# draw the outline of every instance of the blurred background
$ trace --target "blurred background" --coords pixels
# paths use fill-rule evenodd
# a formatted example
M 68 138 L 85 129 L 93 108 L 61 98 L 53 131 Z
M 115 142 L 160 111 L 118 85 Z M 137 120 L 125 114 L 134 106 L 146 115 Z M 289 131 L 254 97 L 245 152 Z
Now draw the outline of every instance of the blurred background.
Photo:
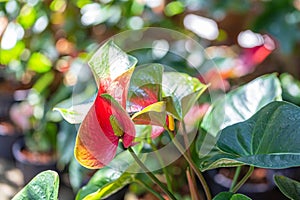
M 46 168 L 55 168 L 62 172 L 63 183 L 67 188 L 65 192 L 72 196 L 86 181 L 92 172 L 80 167 L 73 157 L 73 147 L 77 129 L 62 120 L 58 113 L 52 112 L 53 107 L 62 101 L 66 103 L 70 102 L 73 88 L 79 82 L 86 82 L 91 75 L 78 76 L 78 71 L 87 64 L 89 57 L 102 42 L 114 35 L 126 30 L 136 30 L 149 27 L 157 27 L 175 30 L 191 37 L 202 45 L 207 55 L 215 62 L 223 80 L 215 79 L 216 69 L 207 69 L 205 74 L 200 75 L 191 68 L 190 63 L 197 67 L 203 65 L 202 52 L 189 46 L 187 42 L 177 46 L 178 51 L 185 54 L 187 59 L 179 59 L 168 54 L 151 52 L 154 48 L 143 53 L 135 53 L 141 63 L 150 61 L 162 62 L 170 66 L 174 66 L 177 70 L 187 72 L 206 82 L 210 82 L 213 89 L 227 91 L 260 75 L 276 71 L 285 83 L 284 98 L 299 105 L 300 101 L 299 67 L 300 59 L 300 0 L 207 0 L 100 0 L 96 1 L 86 0 L 44 0 L 0 1 L 0 141 L 4 141 L 2 146 L 0 142 L 0 190 L 8 199 L 32 178 L 24 175 L 24 179 L 13 178 L 23 174 L 17 169 L 25 170 L 28 163 L 15 165 L 16 158 L 12 156 L 25 157 L 31 161 L 41 163 L 51 163 Z M 168 48 L 168 41 L 160 40 L 153 43 L 153 47 Z M 22 140 L 14 149 L 20 148 L 22 153 L 14 153 L 11 146 L 17 138 Z M 94 93 L 93 89 L 81 88 L 84 93 Z M 289 88 L 292 83 L 293 89 Z

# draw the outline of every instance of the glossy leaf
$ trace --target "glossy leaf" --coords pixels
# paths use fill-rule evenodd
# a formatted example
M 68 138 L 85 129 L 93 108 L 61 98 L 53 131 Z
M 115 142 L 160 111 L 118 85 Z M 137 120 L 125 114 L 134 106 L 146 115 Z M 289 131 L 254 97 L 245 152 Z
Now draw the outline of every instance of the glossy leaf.
M 123 173 L 118 179 L 112 182 L 111 182 L 104 187 L 103 187 L 95 192 L 85 197 L 84 200 L 96 200 L 107 197 L 123 188 L 126 185 L 134 181 L 134 176 L 131 174 L 127 173 Z
M 274 178 L 275 183 L 282 193 L 289 198 L 295 200 L 300 200 L 300 182 L 296 181 L 284 176 L 279 175 L 275 175 Z
M 285 102 L 272 102 L 264 107 L 248 120 L 228 127 L 222 130 L 217 145 L 219 152 L 214 152 L 214 155 L 208 156 L 202 162 L 200 166 L 202 170 L 214 168 L 226 165 L 229 166 L 234 166 L 243 164 L 250 165 L 257 167 L 278 169 L 291 167 L 300 165 L 300 108 L 292 104 Z
M 49 170 L 40 173 L 36 176 L 19 192 L 13 197 L 13 200 L 56 200 L 58 199 L 59 179 L 57 172 Z
M 69 108 L 60 108 L 56 107 L 52 110 L 57 111 L 62 115 L 62 116 L 65 120 L 71 124 L 77 124 L 82 123 L 84 119 L 87 114 L 93 103 L 94 102 L 92 102 L 84 104 L 76 105 L 75 105 Z
M 164 99 L 167 103 L 167 111 L 172 114 L 176 118 L 182 120 L 184 117 L 195 103 L 203 92 L 207 89 L 207 86 L 203 84 L 197 79 L 183 73 L 173 72 L 165 72 L 163 75 L 163 91 Z
M 58 111 L 62 116 L 65 120 L 71 124 L 77 124 L 81 123 L 84 119 L 95 100 L 97 93 L 95 93 L 95 88 L 90 85 L 88 85 L 84 91 L 78 94 L 73 95 L 68 99 L 56 105 L 53 109 L 53 111 Z
M 218 138 L 213 137 L 212 135 L 202 130 L 200 130 L 200 131 L 195 144 L 195 152 L 198 154 L 195 157 L 194 161 L 200 168 L 203 171 L 210 169 L 218 168 L 221 167 L 225 167 L 240 166 L 243 164 L 232 159 L 228 159 L 229 155 L 227 153 L 223 152 L 218 148 L 216 144 Z
M 128 99 L 127 110 L 130 112 L 137 112 L 148 106 L 161 100 L 162 86 L 162 82 L 163 66 L 159 64 L 151 64 L 146 66 L 141 66 L 136 69 L 133 74 L 130 82 L 130 86 L 128 92 Z
M 271 74 L 262 76 L 236 89 L 229 92 L 225 97 L 213 103 L 209 111 L 205 115 L 201 127 L 207 131 L 214 136 L 222 129 L 228 126 L 248 119 L 256 112 L 261 108 L 272 101 L 277 100 L 281 100 L 281 90 L 280 83 L 278 79 L 275 74 Z
M 77 194 L 76 199 L 80 200 L 87 196 L 88 195 L 95 192 L 99 189 L 112 182 L 118 179 L 122 174 L 122 173 L 108 167 L 104 167 L 104 168 L 97 171 L 90 180 L 87 185 L 81 188 Z
M 222 192 L 220 193 L 212 199 L 215 200 L 250 200 L 252 199 L 242 194 L 237 194 L 229 192 Z
M 291 75 L 287 73 L 285 73 L 280 75 L 280 79 L 282 87 L 282 96 L 284 100 L 300 105 L 300 81 L 296 79 Z
M 134 160 L 130 154 L 127 150 L 118 154 L 110 164 L 110 165 L 98 170 L 93 176 L 90 180 L 87 185 L 81 188 L 77 193 L 76 200 L 80 200 L 84 198 L 88 196 L 90 197 L 86 199 L 97 199 L 103 198 L 112 194 L 116 192 L 123 187 L 133 181 L 135 175 L 124 172 L 130 167 L 134 165 Z M 134 146 L 134 149 L 137 154 L 141 151 L 143 144 Z

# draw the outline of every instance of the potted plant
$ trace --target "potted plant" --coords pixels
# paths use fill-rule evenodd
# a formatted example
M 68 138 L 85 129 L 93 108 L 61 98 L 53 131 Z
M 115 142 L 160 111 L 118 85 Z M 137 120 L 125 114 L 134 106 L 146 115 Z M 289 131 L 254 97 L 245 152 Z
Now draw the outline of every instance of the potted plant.
M 68 93 L 69 89 L 62 85 L 58 85 L 56 93 L 51 93 L 51 86 L 55 77 L 55 73 L 51 71 L 40 76 L 28 94 L 27 98 L 23 101 L 15 105 L 14 106 L 11 112 L 11 119 L 22 128 L 24 137 L 20 138 L 13 146 L 13 153 L 16 160 L 16 164 L 23 172 L 25 183 L 28 183 L 35 175 L 44 170 L 49 169 L 56 170 L 57 152 L 56 152 L 58 128 L 57 122 L 60 120 L 52 113 L 53 105 L 62 100 Z
M 144 124 L 163 127 L 169 136 L 174 145 L 187 161 L 192 171 L 187 171 L 188 177 L 195 173 L 203 186 L 207 199 L 211 198 L 209 189 L 200 170 L 206 170 L 218 167 L 231 167 L 249 164 L 251 168 L 238 183 L 233 183 L 228 195 L 237 192 L 253 171 L 254 166 L 265 168 L 285 168 L 296 165 L 283 161 L 279 163 L 249 161 L 245 157 L 241 162 L 236 154 L 224 153 L 232 148 L 238 148 L 234 152 L 240 149 L 240 145 L 250 145 L 246 141 L 251 142 L 251 135 L 254 127 L 247 125 L 260 123 L 261 119 L 270 119 L 267 115 L 271 115 L 279 109 L 284 111 L 276 115 L 273 121 L 265 121 L 272 127 L 266 133 L 262 131 L 266 135 L 275 130 L 274 123 L 287 119 L 281 126 L 298 126 L 294 121 L 299 108 L 286 102 L 275 102 L 281 99 L 281 92 L 280 83 L 275 74 L 266 75 L 232 91 L 223 99 L 216 102 L 207 113 L 202 121 L 202 125 L 209 133 L 200 133 L 196 143 L 195 149 L 198 159 L 185 152 L 184 147 L 173 134 L 173 130 L 182 130 L 185 116 L 206 87 L 192 78 L 187 78 L 193 82 L 184 82 L 183 75 L 179 73 L 172 74 L 165 72 L 157 65 L 138 68 L 133 74 L 128 88 L 124 88 L 130 97 L 127 101 L 126 111 L 108 93 L 112 92 L 107 84 L 99 88 L 98 94 L 94 102 L 90 103 L 90 109 L 88 113 L 83 113 L 83 119 L 77 138 L 75 149 L 75 155 L 79 162 L 88 168 L 102 168 L 95 175 L 95 181 L 106 176 L 108 168 L 103 166 L 116 162 L 120 165 L 118 156 L 114 159 L 114 150 L 109 154 L 99 146 L 93 146 L 97 141 L 107 148 L 115 148 L 109 141 L 105 144 L 104 136 L 99 136 L 100 141 L 94 132 L 100 126 L 109 138 L 122 138 L 126 150 L 122 153 L 131 155 L 144 172 L 159 186 L 161 191 L 172 199 L 176 198 L 170 191 L 171 186 L 160 183 L 154 174 L 150 173 L 145 161 L 141 162 L 137 150 L 133 150 L 130 146 L 130 133 L 136 131 L 129 125 L 133 123 L 137 125 Z M 92 179 L 90 183 L 79 191 L 78 198 L 82 198 L 86 196 L 90 198 L 97 198 L 104 197 L 130 182 L 140 182 L 134 174 L 123 173 L 101 186 Z M 112 42 L 108 42 L 95 54 L 99 57 L 92 58 L 90 64 L 98 85 L 107 80 L 118 81 L 128 80 L 129 73 L 134 67 L 135 62 L 121 62 L 130 63 L 116 79 L 109 78 L 109 74 L 98 74 L 97 66 L 93 59 L 105 59 L 107 51 L 111 48 L 121 51 Z M 178 91 L 163 91 L 164 97 L 159 96 L 159 87 L 154 91 L 155 85 L 160 85 L 161 80 L 165 81 L 164 86 L 182 85 L 174 88 L 187 87 L 193 87 L 198 89 L 189 90 L 189 98 L 185 99 L 186 92 L 177 97 Z M 79 119 L 78 115 L 82 114 L 82 110 L 76 110 L 58 109 L 68 121 L 75 123 L 74 119 Z M 241 135 L 233 147 L 227 143 L 235 140 L 228 141 L 227 137 L 232 137 L 229 132 L 239 135 L 243 125 L 249 129 L 244 131 L 249 135 Z M 205 139 L 216 139 L 216 134 L 219 138 L 204 155 L 202 149 L 208 143 Z M 193 178 L 187 179 L 193 196 L 197 197 Z M 241 107 L 233 113 L 224 112 L 224 108 L 229 109 L 237 105 Z M 283 138 L 287 130 L 282 127 L 277 134 Z M 153 139 L 163 132 L 153 134 L 152 128 L 149 132 Z M 129 122 L 125 111 L 133 113 Z M 289 120 L 284 114 L 289 114 L 293 115 L 293 120 Z M 140 87 L 138 91 L 132 91 L 138 83 Z M 148 76 L 147 81 L 152 80 L 145 84 L 143 76 Z M 278 156 L 277 154 L 273 155 L 266 152 L 267 157 Z M 120 119 L 110 118 L 115 113 Z M 164 108 L 157 105 L 161 102 L 166 105 Z M 109 107 L 107 116 L 103 111 Z M 174 126 L 174 117 L 179 125 Z M 101 67 L 110 67 L 108 60 L 106 65 Z M 294 110 L 295 113 L 290 113 L 285 110 Z M 137 107 L 143 110 L 131 110 Z M 108 193 L 107 187 L 113 187 Z M 250 110 L 247 105 L 254 105 Z M 223 118 L 216 121 L 217 116 Z M 102 110 L 102 115 L 96 113 Z M 162 123 L 166 117 L 167 123 Z M 128 61 L 133 58 L 127 56 Z M 146 72 L 151 69 L 152 74 Z M 223 124 L 224 117 L 227 124 Z M 296 129 L 294 135 L 298 137 Z M 257 92 L 256 96 L 250 94 Z M 106 117 L 111 120 L 106 122 Z M 153 191 L 156 196 L 161 196 Z M 264 128 L 257 124 L 258 128 Z M 114 189 L 113 185 L 119 185 Z M 239 114 L 240 118 L 234 117 Z M 293 144 L 297 145 L 296 139 Z M 291 158 L 287 156 L 289 162 Z M 142 106 L 146 107 L 145 111 Z M 273 138 L 276 142 L 281 143 Z M 105 126 L 100 123 L 105 123 Z
M 280 100 L 281 96 L 280 82 L 275 74 L 266 75 L 258 78 L 249 83 L 234 90 L 227 95 L 225 99 L 221 98 L 208 110 L 200 126 L 206 130 L 197 134 L 199 126 L 195 126 L 196 132 L 191 131 L 188 114 L 192 107 L 207 87 L 196 79 L 182 73 L 174 72 L 165 72 L 163 66 L 158 64 L 152 64 L 135 68 L 136 60 L 123 52 L 111 40 L 102 46 L 91 60 L 90 65 L 98 86 L 98 93 L 94 100 L 84 105 L 74 106 L 69 109 L 63 108 L 57 108 L 66 120 L 72 123 L 81 123 L 77 136 L 74 153 L 79 163 L 88 168 L 99 169 L 87 184 L 77 194 L 77 199 L 98 199 L 107 197 L 129 184 L 138 184 L 159 199 L 181 199 L 185 194 L 174 190 L 176 185 L 172 176 L 174 172 L 167 170 L 168 160 L 177 152 L 186 163 L 182 167 L 186 176 L 186 185 L 192 199 L 198 199 L 202 195 L 206 199 L 212 199 L 211 190 L 204 177 L 202 172 L 222 167 L 236 167 L 229 191 L 216 194 L 214 199 L 251 199 L 245 195 L 237 193 L 253 173 L 255 166 L 264 169 L 284 169 L 300 165 L 299 159 L 300 115 L 300 107 Z M 294 181 L 281 177 L 275 176 L 276 183 L 284 194 L 290 197 L 300 193 L 292 186 L 298 184 Z M 123 65 L 118 65 L 119 69 L 116 74 L 111 74 L 112 61 L 116 59 Z M 172 147 L 165 158 L 160 147 Z M 196 141 L 189 145 L 188 139 L 197 137 Z M 230 114 L 223 110 L 236 107 L 240 109 L 233 109 Z M 120 87 L 122 93 L 114 93 L 116 87 Z M 202 189 L 197 188 L 197 180 L 201 183 Z M 222 109 L 218 109 L 218 104 L 223 105 Z M 234 117 L 240 112 L 239 118 Z M 227 124 L 223 124 L 224 117 Z M 141 172 L 146 176 L 141 176 Z

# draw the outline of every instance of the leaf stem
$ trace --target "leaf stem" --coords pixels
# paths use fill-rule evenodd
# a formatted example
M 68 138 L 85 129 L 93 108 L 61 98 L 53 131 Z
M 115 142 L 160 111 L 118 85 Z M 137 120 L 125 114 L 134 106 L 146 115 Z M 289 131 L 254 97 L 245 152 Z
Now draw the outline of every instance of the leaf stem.
M 236 184 L 234 188 L 232 190 L 233 193 L 236 193 L 240 188 L 247 180 L 251 175 L 254 170 L 254 166 L 250 166 L 248 171 L 245 175 L 240 181 L 240 182 Z
M 149 143 L 154 151 L 162 167 L 162 170 L 166 178 L 167 186 L 169 191 L 172 192 L 173 192 L 172 187 L 171 180 L 169 174 L 167 170 L 164 166 L 164 162 L 162 158 L 158 152 L 157 153 L 157 149 L 156 147 L 151 140 Z
M 157 197 L 159 200 L 164 200 L 164 198 L 157 192 L 151 188 L 151 187 L 141 180 L 137 179 L 135 179 L 135 182 L 139 184 L 145 188 L 147 190 Z
M 187 177 L 188 175 L 191 176 L 186 178 L 190 178 L 189 187 L 190 185 L 190 192 L 193 193 L 194 190 L 194 193 L 193 195 L 192 193 L 192 198 L 193 200 L 197 200 L 201 199 L 199 193 L 195 192 L 196 191 L 198 190 L 195 177 L 195 173 L 189 166 L 189 174 L 187 171 Z M 189 145 L 189 139 L 187 133 L 185 123 L 183 119 L 181 122 L 182 130 L 183 128 L 183 133 L 184 143 L 187 150 L 187 157 L 188 155 L 191 160 L 191 153 Z
M 200 200 L 199 196 L 198 198 L 198 193 L 195 186 L 193 178 L 191 174 L 191 172 L 192 172 L 194 171 L 190 170 L 189 166 L 186 171 L 186 174 L 189 187 L 191 195 L 192 200 Z
M 171 198 L 169 199 L 175 200 L 176 200 L 176 199 L 172 193 L 158 180 L 152 172 L 150 172 L 150 171 L 143 163 L 138 157 L 135 153 L 131 147 L 128 147 L 128 149 L 132 156 L 140 167 L 141 167 L 146 175 L 155 183 L 159 186 L 161 190 Z
M 238 180 L 240 174 L 241 168 L 241 166 L 238 166 L 236 169 L 234 177 L 230 188 L 229 192 L 232 192 L 234 187 L 235 187 L 236 184 Z
M 173 142 L 176 147 L 179 151 L 184 157 L 190 166 L 196 174 L 202 185 L 207 198 L 207 200 L 211 200 L 212 199 L 210 191 L 208 186 L 202 174 L 190 157 L 185 153 L 184 149 L 180 143 L 176 138 L 171 131 L 167 129 L 167 131 Z

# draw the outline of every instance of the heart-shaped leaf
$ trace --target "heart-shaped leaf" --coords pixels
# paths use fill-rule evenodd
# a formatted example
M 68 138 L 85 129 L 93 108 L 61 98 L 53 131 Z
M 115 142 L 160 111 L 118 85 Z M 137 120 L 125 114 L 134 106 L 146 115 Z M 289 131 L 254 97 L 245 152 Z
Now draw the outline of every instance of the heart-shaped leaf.
M 127 110 L 130 112 L 137 112 L 148 106 L 161 100 L 162 86 L 162 82 L 163 66 L 159 64 L 149 64 L 151 65 L 142 66 L 138 67 L 134 72 L 131 78 L 128 94 Z
M 215 200 L 250 200 L 252 199 L 242 194 L 237 194 L 229 192 L 222 192 L 220 193 L 212 199 Z
M 263 168 L 272 168 L 274 169 L 287 168 L 300 165 L 300 108 L 292 104 L 285 102 L 272 102 L 264 107 L 248 120 L 233 125 L 226 128 L 221 131 L 217 146 L 220 152 L 214 152 L 214 155 L 210 156 L 206 156 L 206 159 L 203 159 L 200 167 L 202 170 L 214 168 L 226 165 L 229 166 L 233 166 L 245 164 Z
M 210 109 L 205 115 L 201 127 L 214 136 L 222 129 L 228 126 L 248 119 L 256 112 L 261 108 L 272 101 L 277 100 L 281 100 L 281 88 L 280 83 L 278 79 L 275 74 L 271 74 L 262 76 L 236 89 L 231 91 L 223 98 L 218 100 L 212 104 Z
M 13 200 L 56 200 L 58 199 L 59 179 L 57 172 L 49 170 L 40 173 L 36 176 L 19 192 L 13 197 Z
M 284 176 L 276 175 L 275 174 L 274 179 L 275 183 L 282 193 L 289 198 L 295 200 L 300 200 L 300 182 L 296 181 Z
M 185 73 L 173 72 L 164 72 L 163 77 L 163 91 L 164 99 L 167 103 L 167 111 L 173 115 L 173 116 L 181 121 L 195 103 L 203 92 L 207 89 L 207 85 L 202 84 L 197 78 L 194 78 Z

